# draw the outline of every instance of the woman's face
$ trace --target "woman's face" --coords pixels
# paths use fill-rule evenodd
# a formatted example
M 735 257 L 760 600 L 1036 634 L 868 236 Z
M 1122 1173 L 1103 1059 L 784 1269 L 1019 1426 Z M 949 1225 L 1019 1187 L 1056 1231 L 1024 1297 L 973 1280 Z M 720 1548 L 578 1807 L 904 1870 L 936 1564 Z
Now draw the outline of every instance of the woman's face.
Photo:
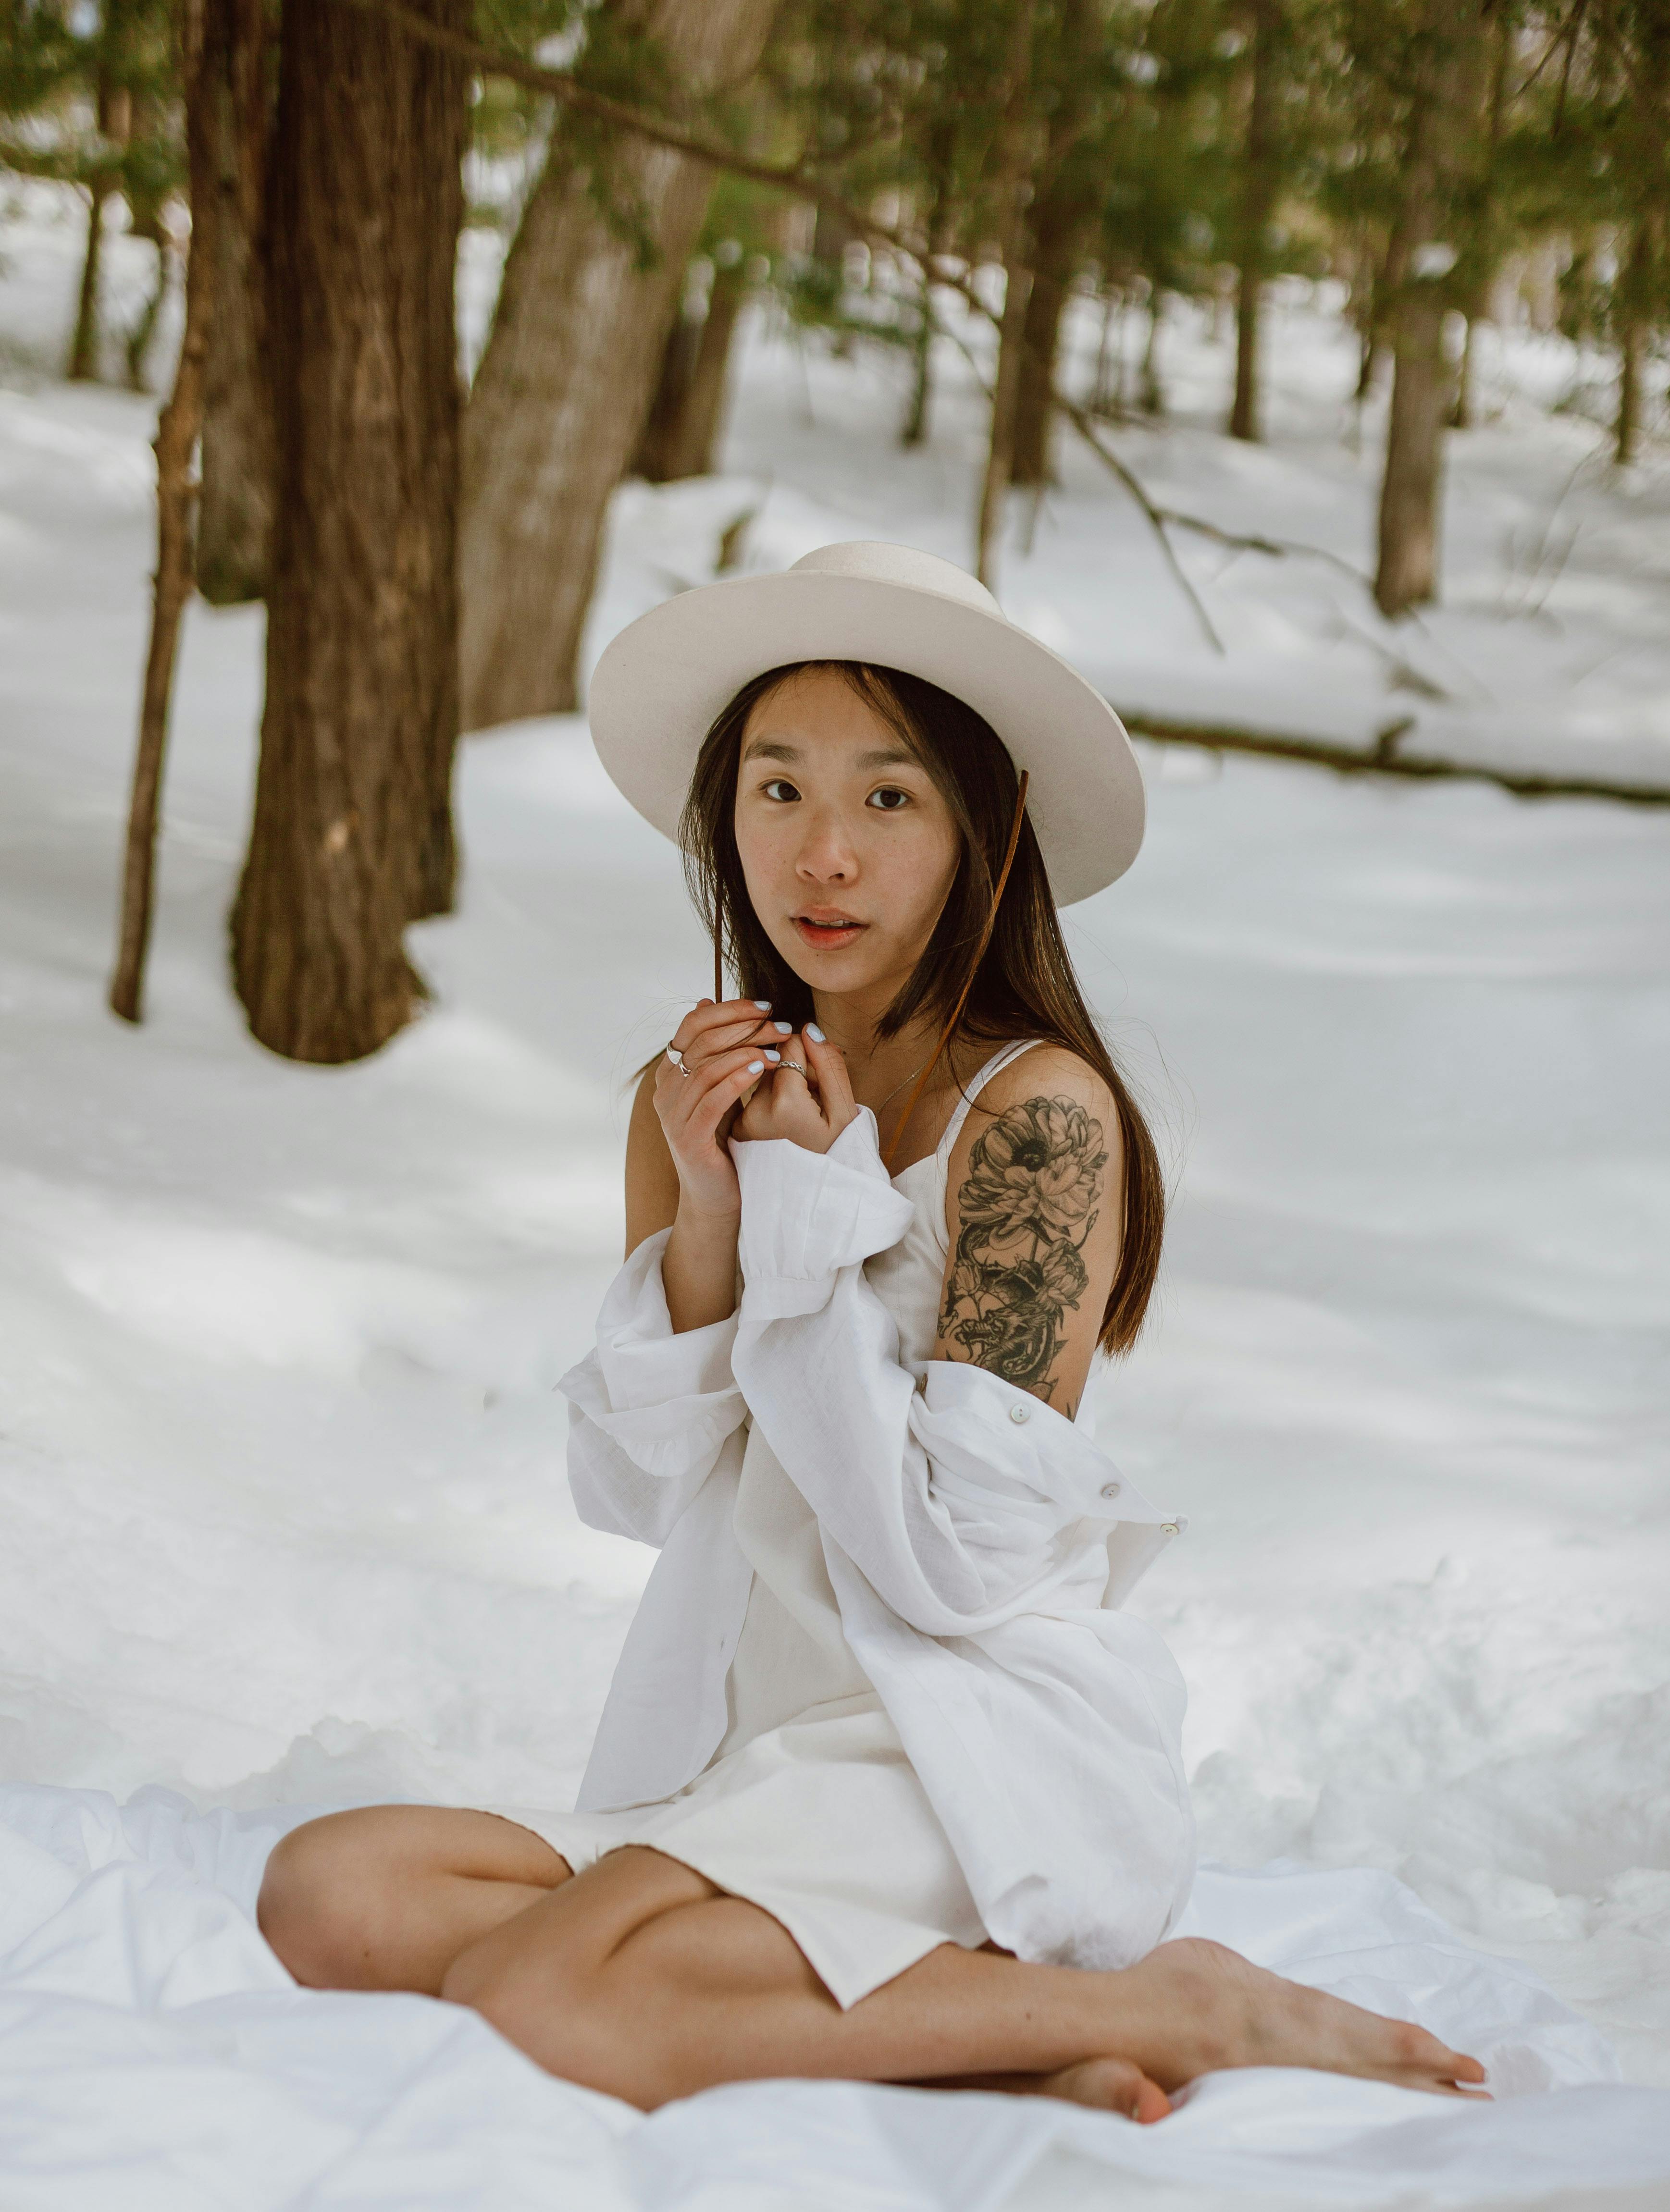
M 893 996 L 926 948 L 955 876 L 960 842 L 948 808 L 929 777 L 894 731 L 832 670 L 813 670 L 789 678 L 755 705 L 743 732 L 735 804 L 735 836 L 751 902 L 771 941 L 792 969 L 819 994 Z

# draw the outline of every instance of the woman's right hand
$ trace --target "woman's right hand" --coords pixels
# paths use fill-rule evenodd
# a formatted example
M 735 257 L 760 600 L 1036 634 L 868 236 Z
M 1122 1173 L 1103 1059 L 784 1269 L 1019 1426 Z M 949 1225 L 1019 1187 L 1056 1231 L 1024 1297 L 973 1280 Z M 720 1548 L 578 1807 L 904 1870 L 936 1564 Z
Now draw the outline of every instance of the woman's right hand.
M 741 1212 L 741 1188 L 727 1142 L 736 1110 L 746 1096 L 779 1060 L 778 1048 L 793 1026 L 771 1021 L 769 1003 L 747 999 L 718 1002 L 701 1000 L 680 1024 L 669 1043 L 683 1057 L 684 1073 L 663 1054 L 655 1079 L 655 1107 L 679 1177 L 680 1212 L 735 1218 Z

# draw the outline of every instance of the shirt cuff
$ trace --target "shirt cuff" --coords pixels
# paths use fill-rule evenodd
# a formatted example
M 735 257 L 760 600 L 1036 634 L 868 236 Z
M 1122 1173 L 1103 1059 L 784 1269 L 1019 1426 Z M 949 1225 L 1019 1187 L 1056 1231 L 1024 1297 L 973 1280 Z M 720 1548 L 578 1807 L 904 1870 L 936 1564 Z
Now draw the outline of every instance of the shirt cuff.
M 874 1114 L 863 1107 L 825 1154 L 816 1153 L 788 1139 L 737 1141 L 731 1146 L 743 1195 L 739 1251 L 748 1303 L 758 1316 L 763 1298 L 772 1317 L 811 1312 L 825 1303 L 836 1273 L 896 1244 L 913 1216 L 912 1202 L 894 1188 L 880 1157 Z
M 672 1328 L 661 1271 L 670 1230 L 645 1240 L 631 1255 L 604 1299 L 594 1352 L 562 1377 L 557 1388 L 645 1471 L 661 1475 L 682 1473 L 704 1453 L 711 1452 L 747 1414 L 730 1366 L 738 1317 L 675 1335 Z

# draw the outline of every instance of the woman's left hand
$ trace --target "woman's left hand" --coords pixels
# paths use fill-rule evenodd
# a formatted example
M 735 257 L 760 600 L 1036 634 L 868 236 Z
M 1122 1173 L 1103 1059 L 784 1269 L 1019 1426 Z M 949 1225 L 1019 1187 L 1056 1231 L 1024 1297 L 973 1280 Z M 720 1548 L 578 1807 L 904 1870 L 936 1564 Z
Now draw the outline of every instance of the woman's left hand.
M 825 1153 L 858 1114 L 843 1053 L 831 1042 L 803 1032 L 782 1042 L 782 1063 L 762 1079 L 740 1114 L 731 1133 L 734 1139 L 759 1140 L 784 1138 L 817 1153 Z

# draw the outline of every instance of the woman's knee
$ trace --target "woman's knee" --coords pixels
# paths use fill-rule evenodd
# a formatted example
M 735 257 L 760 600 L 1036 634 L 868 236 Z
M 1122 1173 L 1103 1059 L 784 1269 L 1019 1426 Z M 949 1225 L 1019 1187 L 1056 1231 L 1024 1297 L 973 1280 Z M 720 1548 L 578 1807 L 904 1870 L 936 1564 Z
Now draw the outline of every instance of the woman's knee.
M 334 1812 L 293 1828 L 273 1846 L 257 1899 L 257 1923 L 296 1979 L 314 1989 L 364 1989 L 375 1943 L 378 1898 L 387 1895 L 387 1837 L 363 1813 Z M 372 1812 L 396 1812 L 397 1808 L 372 1808 Z
M 290 1972 L 303 1984 L 326 1983 L 332 1978 L 319 1972 L 326 1948 L 325 1922 L 335 1909 L 335 1892 L 327 1874 L 332 1862 L 341 1856 L 327 1833 L 332 1815 L 291 1829 L 274 1847 L 265 1869 L 257 1903 L 257 1921 L 264 1937 Z
M 401 1808 L 375 1808 L 327 1814 L 302 1825 L 281 1838 L 268 1859 L 258 1899 L 257 1922 L 269 1944 L 296 1979 L 314 1988 L 364 1988 L 381 1985 L 374 1966 L 397 1880 Z

